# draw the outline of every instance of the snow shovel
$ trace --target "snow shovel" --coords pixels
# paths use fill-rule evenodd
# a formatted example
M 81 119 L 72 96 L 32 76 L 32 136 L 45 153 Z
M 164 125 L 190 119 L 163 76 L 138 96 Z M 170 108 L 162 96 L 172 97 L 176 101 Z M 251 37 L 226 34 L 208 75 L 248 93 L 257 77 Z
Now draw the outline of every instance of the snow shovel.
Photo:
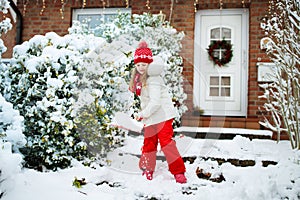
M 119 128 L 135 132 L 140 133 L 141 133 L 144 126 L 144 124 L 140 122 L 135 120 L 128 115 L 128 114 L 120 112 L 118 112 L 115 114 L 114 123 L 112 123 L 113 126 L 117 126 Z

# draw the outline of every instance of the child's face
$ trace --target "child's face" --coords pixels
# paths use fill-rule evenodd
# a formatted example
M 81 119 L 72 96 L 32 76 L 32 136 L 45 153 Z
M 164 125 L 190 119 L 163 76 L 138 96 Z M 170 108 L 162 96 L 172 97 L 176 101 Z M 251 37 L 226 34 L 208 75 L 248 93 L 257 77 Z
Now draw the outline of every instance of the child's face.
M 149 64 L 148 63 L 140 62 L 138 63 L 136 63 L 135 66 L 138 72 L 138 73 L 143 74 L 145 73 Z

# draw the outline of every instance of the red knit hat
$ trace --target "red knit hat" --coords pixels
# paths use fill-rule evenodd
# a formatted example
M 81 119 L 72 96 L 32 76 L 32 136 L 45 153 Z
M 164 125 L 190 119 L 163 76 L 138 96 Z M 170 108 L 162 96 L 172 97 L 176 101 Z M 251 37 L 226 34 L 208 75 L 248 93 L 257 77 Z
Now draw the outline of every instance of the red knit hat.
M 146 42 L 145 41 L 141 41 L 139 44 L 139 45 L 135 52 L 134 57 L 134 62 L 135 64 L 141 62 L 147 63 L 150 64 L 153 60 L 152 52 L 150 48 L 148 48 L 148 46 Z

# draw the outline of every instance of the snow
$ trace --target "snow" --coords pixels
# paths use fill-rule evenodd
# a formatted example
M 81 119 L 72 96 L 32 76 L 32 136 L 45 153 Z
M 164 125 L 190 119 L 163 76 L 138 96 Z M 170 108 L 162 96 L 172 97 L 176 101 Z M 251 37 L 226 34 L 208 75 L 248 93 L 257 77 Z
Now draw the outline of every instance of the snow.
M 106 199 L 148 199 L 152 198 L 161 199 L 246 199 L 296 199 L 300 199 L 300 152 L 291 149 L 290 141 L 282 141 L 278 142 L 271 140 L 257 139 L 251 140 L 245 137 L 237 136 L 232 140 L 195 139 L 187 136 L 175 136 L 178 149 L 183 157 L 195 157 L 195 162 L 185 161 L 188 184 L 179 184 L 175 182 L 173 177 L 167 169 L 167 164 L 161 151 L 158 151 L 158 156 L 156 169 L 153 181 L 148 181 L 145 177 L 141 176 L 141 172 L 138 168 L 138 163 L 144 136 L 139 135 L 135 136 L 130 135 L 126 138 L 124 147 L 116 149 L 108 154 L 107 166 L 91 168 L 74 161 L 71 168 L 56 171 L 40 172 L 29 169 L 23 169 L 13 177 L 13 184 L 2 199 L 7 200 L 34 200 L 41 199 L 45 200 L 60 199 L 85 200 Z M 216 175 L 223 174 L 225 181 L 219 183 L 208 180 L 198 178 L 196 174 L 197 166 Z M 248 160 L 255 160 L 255 166 L 240 167 L 227 162 L 220 165 L 214 160 L 204 158 L 216 158 Z M 84 178 L 87 184 L 79 188 L 72 185 L 76 176 L 79 180 Z M 262 167 L 262 161 L 275 161 L 277 165 L 271 164 L 266 167 Z M 250 130 L 254 134 L 261 131 Z
M 13 150 L 15 145 L 21 146 L 25 144 L 21 123 L 23 119 L 18 112 L 13 110 L 11 104 L 7 104 L 0 95 L 0 125 L 9 124 L 4 137 L 0 141 L 0 179 L 0 200 L 39 200 L 65 199 L 80 200 L 111 199 L 219 199 L 227 200 L 236 199 L 256 200 L 265 199 L 300 199 L 300 151 L 292 150 L 290 141 L 282 141 L 278 143 L 272 140 L 258 139 L 251 140 L 245 137 L 251 135 L 271 136 L 271 131 L 241 129 L 181 127 L 174 131 L 179 132 L 197 132 L 232 133 L 238 135 L 231 140 L 199 139 L 179 135 L 174 138 L 181 154 L 185 158 L 186 172 L 188 183 L 184 184 L 177 184 L 168 170 L 167 164 L 162 153 L 159 148 L 156 168 L 152 182 L 141 176 L 141 171 L 137 168 L 144 138 L 140 135 L 135 136 L 129 135 L 125 137 L 125 145 L 108 153 L 107 165 L 101 166 L 88 167 L 73 159 L 72 167 L 55 171 L 47 171 L 41 172 L 26 168 L 21 168 L 22 155 Z M 54 69 L 59 70 L 58 61 L 67 65 L 68 57 L 72 56 L 71 60 L 75 63 L 81 63 L 81 58 L 72 53 L 74 49 L 84 53 L 88 46 L 94 46 L 90 54 L 86 57 L 97 63 L 98 54 L 102 53 L 104 61 L 116 60 L 114 64 L 119 65 L 130 62 L 130 57 L 126 57 L 123 52 L 131 51 L 135 44 L 129 45 L 122 41 L 128 38 L 122 38 L 107 46 L 103 39 L 96 42 L 92 36 L 87 36 L 89 45 L 72 36 L 59 37 L 56 33 L 51 32 L 44 36 L 36 35 L 29 41 L 15 47 L 14 56 L 25 61 L 25 66 L 30 73 L 37 73 L 41 67 L 41 63 L 51 62 Z M 56 106 L 57 111 L 49 114 L 51 120 L 63 123 L 67 127 L 61 132 L 67 137 L 69 129 L 73 128 L 73 123 L 65 118 L 62 114 L 62 104 L 65 99 L 55 99 L 55 104 L 45 98 L 36 104 L 42 111 L 51 106 Z M 62 76 L 57 79 L 49 78 L 46 73 L 48 87 L 46 97 L 54 96 L 55 88 L 62 88 L 62 82 L 74 82 L 77 78 L 74 71 L 70 69 L 66 78 Z M 213 179 L 223 175 L 226 180 L 219 183 L 199 178 L 196 173 L 196 169 L 202 169 L 207 173 L 211 173 Z M 107 91 L 94 90 L 91 96 L 79 96 L 89 102 L 93 94 L 100 97 L 105 93 L 113 93 L 110 87 Z M 30 57 L 27 50 L 35 47 L 44 49 L 39 57 Z M 170 43 L 174 46 L 165 51 L 165 57 L 171 57 L 170 49 L 174 52 L 180 51 L 181 47 L 175 42 Z M 86 184 L 79 188 L 73 186 L 74 178 L 85 179 Z M 113 80 L 124 92 L 127 88 L 122 79 L 114 78 Z M 97 72 L 100 76 L 105 71 L 91 64 L 87 71 Z M 248 161 L 253 164 L 243 167 L 237 165 L 243 161 Z M 178 32 L 174 29 L 166 29 L 166 33 L 173 34 Z M 10 27 L 9 20 L 3 26 L 7 31 Z M 66 137 L 71 147 L 73 139 Z M 99 80 L 103 85 L 107 84 L 107 80 Z M 109 70 L 113 70 L 114 65 L 109 65 Z M 0 39 L 0 50 L 4 48 Z M 266 161 L 271 163 L 267 166 L 263 166 Z M 158 37 L 149 37 L 156 41 Z M 59 47 L 68 45 L 67 49 Z M 177 36 L 172 40 L 177 42 Z M 179 34 L 178 39 L 184 36 Z M 83 91 L 81 94 L 90 94 Z M 49 46 L 49 40 L 53 46 Z M 175 87 L 181 91 L 181 87 Z M 30 114 L 34 114 L 34 108 Z M 100 105 L 105 104 L 104 100 Z M 220 160 L 225 163 L 218 163 Z

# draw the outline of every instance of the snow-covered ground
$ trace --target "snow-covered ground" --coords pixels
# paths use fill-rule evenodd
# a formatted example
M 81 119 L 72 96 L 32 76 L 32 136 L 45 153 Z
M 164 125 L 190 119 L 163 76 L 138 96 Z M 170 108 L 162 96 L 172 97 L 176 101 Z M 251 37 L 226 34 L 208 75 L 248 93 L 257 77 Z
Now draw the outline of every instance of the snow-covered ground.
M 109 166 L 93 168 L 86 167 L 77 162 L 73 162 L 73 167 L 55 172 L 39 172 L 29 169 L 24 169 L 13 177 L 11 187 L 2 200 L 51 200 L 55 199 L 76 200 L 120 199 L 215 199 L 229 200 L 235 199 L 239 200 L 243 199 L 264 200 L 286 199 L 293 200 L 300 199 L 300 151 L 291 150 L 289 141 L 282 141 L 278 143 L 276 141 L 256 139 L 251 141 L 247 138 L 238 135 L 232 140 L 195 139 L 188 137 L 175 137 L 178 148 L 183 157 L 195 158 L 185 162 L 187 170 L 186 175 L 188 179 L 188 184 L 181 184 L 175 183 L 174 179 L 167 169 L 167 165 L 161 152 L 158 153 L 158 159 L 154 179 L 150 182 L 143 177 L 138 167 L 139 155 L 143 140 L 143 136 L 128 136 L 124 147 L 117 149 L 109 154 L 108 159 Z M 230 159 L 249 160 L 255 161 L 255 165 L 244 167 L 236 166 L 227 161 L 220 165 L 215 161 L 205 158 L 222 158 L 226 161 Z M 225 180 L 220 183 L 198 178 L 196 171 L 198 167 L 216 177 L 223 175 Z M 80 180 L 85 179 L 86 184 L 79 189 L 72 185 L 75 177 Z M 261 161 L 274 161 L 274 163 L 264 167 Z

